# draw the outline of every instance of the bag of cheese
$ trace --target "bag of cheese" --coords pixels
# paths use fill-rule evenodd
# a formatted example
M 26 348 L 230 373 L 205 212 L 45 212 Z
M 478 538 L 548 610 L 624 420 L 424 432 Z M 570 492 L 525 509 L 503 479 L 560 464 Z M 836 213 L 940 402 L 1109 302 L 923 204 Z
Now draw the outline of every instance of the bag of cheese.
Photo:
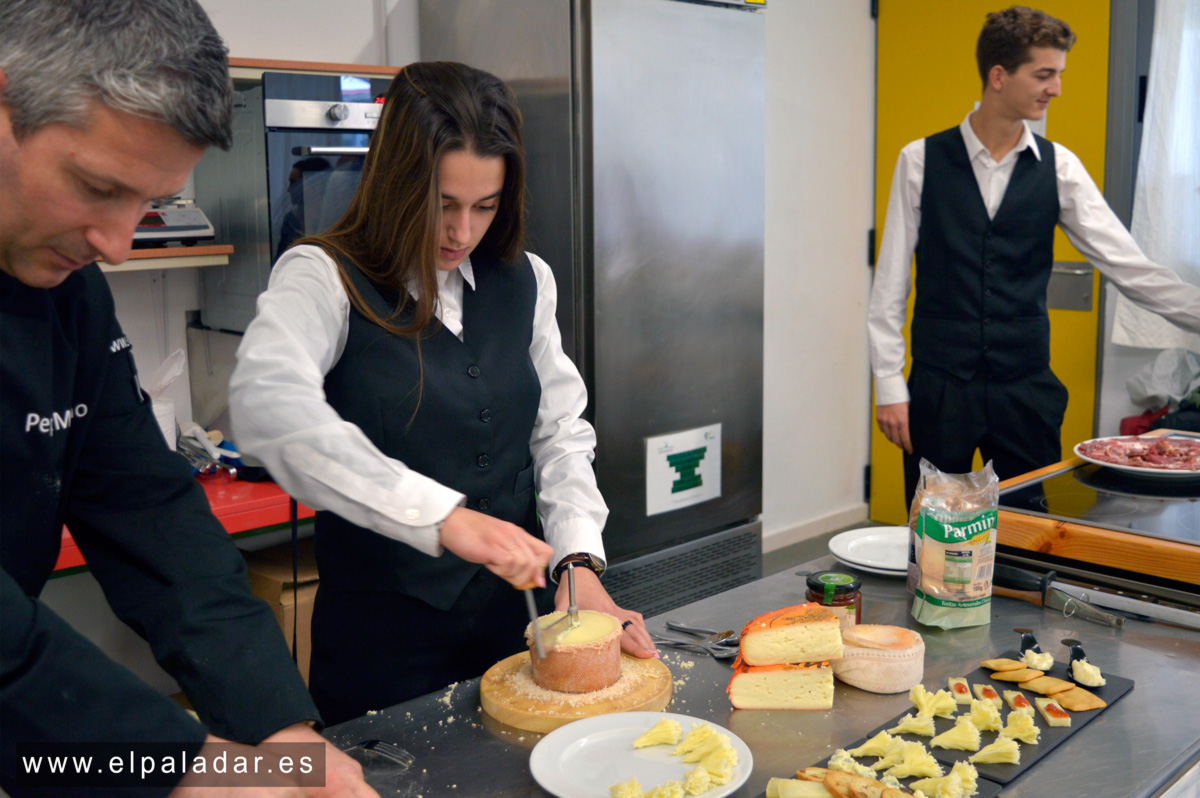
M 910 513 L 910 544 L 907 587 L 914 593 L 912 616 L 919 623 L 945 629 L 989 624 L 996 541 L 998 482 L 990 461 L 981 470 L 966 474 L 945 474 L 923 458 L 920 463 L 921 475 Z

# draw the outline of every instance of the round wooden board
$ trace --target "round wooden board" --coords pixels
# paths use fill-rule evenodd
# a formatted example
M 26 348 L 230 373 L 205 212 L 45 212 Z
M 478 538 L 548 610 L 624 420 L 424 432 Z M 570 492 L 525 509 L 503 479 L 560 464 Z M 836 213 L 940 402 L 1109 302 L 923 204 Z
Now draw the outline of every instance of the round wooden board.
M 545 733 L 582 718 L 624 711 L 661 711 L 667 706 L 672 696 L 673 677 L 666 665 L 657 659 L 638 659 L 622 654 L 622 678 L 630 677 L 633 681 L 628 690 L 612 697 L 589 701 L 586 694 L 554 693 L 549 696 L 535 696 L 519 691 L 514 681 L 523 667 L 525 679 L 529 678 L 529 652 L 521 652 L 505 659 L 492 666 L 483 676 L 480 685 L 481 704 L 484 711 L 500 722 L 525 731 Z

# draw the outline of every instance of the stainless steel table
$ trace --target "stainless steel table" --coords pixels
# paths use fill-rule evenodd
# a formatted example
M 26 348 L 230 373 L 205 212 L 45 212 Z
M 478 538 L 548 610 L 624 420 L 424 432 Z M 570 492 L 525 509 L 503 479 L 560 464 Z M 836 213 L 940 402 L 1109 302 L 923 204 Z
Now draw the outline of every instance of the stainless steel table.
M 909 597 L 901 579 L 863 574 L 864 621 L 918 628 L 926 641 L 925 685 L 944 686 L 948 677 L 974 671 L 979 660 L 1016 647 L 1020 640 L 1013 627 L 1031 627 L 1045 650 L 1065 661 L 1068 652 L 1057 642 L 1070 636 L 1082 640 L 1091 659 L 1106 671 L 1135 680 L 1136 688 L 1003 791 L 1004 798 L 1139 797 L 1158 795 L 1176 776 L 1200 762 L 1200 633 L 1130 620 L 1121 631 L 1061 616 L 1058 612 L 1011 599 L 994 598 L 991 625 L 947 631 L 915 626 L 909 615 Z M 473 680 L 328 729 L 325 735 L 342 747 L 373 737 L 397 743 L 414 755 L 417 762 L 405 773 L 371 764 L 367 775 L 384 796 L 546 796 L 529 774 L 529 752 L 542 736 L 498 724 L 479 710 L 479 679 Z M 791 776 L 797 768 L 811 765 L 910 707 L 906 694 L 880 696 L 838 683 L 831 711 L 733 711 L 725 692 L 731 667 L 702 655 L 663 649 L 663 658 L 677 678 L 669 711 L 694 716 L 729 728 L 746 742 L 755 757 L 753 774 L 735 796 L 761 796 L 770 776 Z M 647 620 L 649 628 L 662 633 L 666 617 L 702 626 L 737 629 L 756 614 L 805 601 L 804 581 L 794 571 L 838 568 L 833 557 L 825 557 Z

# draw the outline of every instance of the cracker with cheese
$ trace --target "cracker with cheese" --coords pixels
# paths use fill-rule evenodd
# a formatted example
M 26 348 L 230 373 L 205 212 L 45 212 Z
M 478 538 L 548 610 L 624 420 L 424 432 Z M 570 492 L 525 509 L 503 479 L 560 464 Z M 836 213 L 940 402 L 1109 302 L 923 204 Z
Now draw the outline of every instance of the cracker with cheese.
M 949 677 L 948 682 L 948 689 L 953 696 L 957 704 L 968 705 L 971 700 L 971 691 L 969 683 L 962 677 Z
M 1071 719 L 1068 713 L 1051 697 L 1040 697 L 1035 699 L 1036 707 L 1048 726 L 1058 726 L 1067 727 L 1071 725 Z
M 987 685 L 981 684 L 973 684 L 972 688 L 977 699 L 990 702 L 999 710 L 1002 705 L 999 696 L 994 689 Z
M 1005 690 L 1003 694 L 1004 699 L 1012 710 L 1017 711 L 1024 711 L 1032 713 L 1034 707 L 1025 696 L 1018 690 Z

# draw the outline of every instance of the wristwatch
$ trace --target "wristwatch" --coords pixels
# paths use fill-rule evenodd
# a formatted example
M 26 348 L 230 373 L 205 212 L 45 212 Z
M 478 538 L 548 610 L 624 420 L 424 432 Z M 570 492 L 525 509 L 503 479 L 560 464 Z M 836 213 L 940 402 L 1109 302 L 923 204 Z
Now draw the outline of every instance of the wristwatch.
M 563 571 L 569 564 L 578 564 L 589 568 L 600 578 L 606 570 L 606 562 L 592 553 L 578 552 L 565 555 L 555 567 L 552 573 L 553 581 L 558 582 Z

